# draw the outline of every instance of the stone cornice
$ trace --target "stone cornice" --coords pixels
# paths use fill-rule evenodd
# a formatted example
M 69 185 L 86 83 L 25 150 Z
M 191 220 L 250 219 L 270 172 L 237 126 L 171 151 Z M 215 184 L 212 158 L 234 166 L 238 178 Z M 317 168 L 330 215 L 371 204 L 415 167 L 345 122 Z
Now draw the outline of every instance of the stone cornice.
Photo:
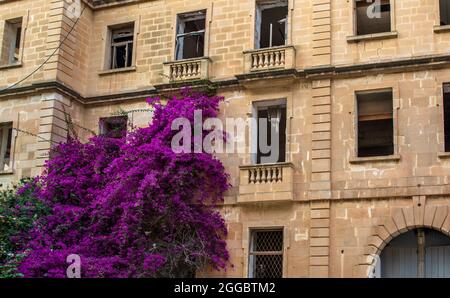
M 195 88 L 211 87 L 220 89 L 225 88 L 242 86 L 246 81 L 259 80 L 266 80 L 276 78 L 295 77 L 301 80 L 309 80 L 323 78 L 337 79 L 351 77 L 358 77 L 375 74 L 418 71 L 426 69 L 440 69 L 450 67 L 450 55 L 434 55 L 386 61 L 348 65 L 315 67 L 301 70 L 291 69 L 289 70 L 267 71 L 236 75 L 234 78 L 223 80 L 206 80 L 155 85 L 143 90 L 137 90 L 129 92 L 118 93 L 93 96 L 83 96 L 72 88 L 57 81 L 40 82 L 29 85 L 14 88 L 4 91 L 0 91 L 0 100 L 3 98 L 8 98 L 50 90 L 56 90 L 83 104 L 89 105 L 123 101 L 137 99 L 166 94 L 178 90 L 183 87 L 188 86 Z

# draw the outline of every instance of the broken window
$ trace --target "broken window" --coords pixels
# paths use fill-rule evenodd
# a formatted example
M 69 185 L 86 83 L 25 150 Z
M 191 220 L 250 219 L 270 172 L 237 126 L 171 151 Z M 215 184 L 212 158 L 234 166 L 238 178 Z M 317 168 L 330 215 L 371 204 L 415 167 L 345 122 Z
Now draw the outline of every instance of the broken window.
M 394 154 L 393 125 L 393 95 L 391 90 L 387 91 L 367 92 L 357 94 L 358 124 L 358 157 L 386 156 Z
M 256 9 L 255 40 L 255 44 L 256 48 L 264 48 L 287 45 L 287 31 L 288 9 L 288 4 L 287 0 L 267 0 L 265 1 L 258 1 Z
M 440 17 L 440 25 L 443 26 L 450 25 L 450 0 L 441 0 L 439 1 Z
M 278 229 L 276 230 L 255 230 L 251 231 L 251 236 L 249 258 L 249 277 L 254 278 L 282 278 L 283 272 L 283 229 Z
M 20 59 L 20 53 L 22 33 L 22 18 L 16 18 L 18 19 L 6 20 L 3 34 L 2 51 L 1 57 L 2 63 L 0 64 L 12 64 L 17 63 Z
M 99 123 L 100 129 L 100 135 L 105 136 L 112 138 L 120 138 L 124 136 L 126 134 L 128 122 L 128 117 L 126 116 L 117 116 L 113 117 L 101 118 Z
M 4 124 L 0 124 L 0 172 L 6 172 L 11 171 L 12 165 L 11 155 L 12 145 L 12 123 L 2 123 Z
M 128 24 L 127 26 L 119 28 L 111 28 L 111 41 L 110 64 L 110 69 L 116 69 L 128 67 L 131 67 L 133 63 L 133 57 L 134 35 L 134 24 Z
M 285 162 L 286 148 L 286 105 L 276 105 L 272 106 L 262 106 L 257 108 L 258 132 L 257 164 L 264 163 L 278 163 Z M 269 148 L 262 148 L 261 144 L 267 145 Z M 260 126 L 265 125 L 265 129 Z M 278 144 L 273 143 L 278 141 Z M 274 132 L 277 135 L 273 135 Z
M 359 35 L 373 34 L 377 33 L 390 32 L 391 30 L 391 6 L 389 0 L 356 0 L 356 17 L 357 23 L 356 34 Z
M 445 146 L 445 150 L 446 152 L 450 152 L 450 84 L 444 84 L 444 96 L 443 100 L 444 104 L 444 126 Z
M 176 44 L 176 60 L 204 57 L 205 37 L 206 11 L 201 11 L 186 13 L 178 15 L 177 27 Z

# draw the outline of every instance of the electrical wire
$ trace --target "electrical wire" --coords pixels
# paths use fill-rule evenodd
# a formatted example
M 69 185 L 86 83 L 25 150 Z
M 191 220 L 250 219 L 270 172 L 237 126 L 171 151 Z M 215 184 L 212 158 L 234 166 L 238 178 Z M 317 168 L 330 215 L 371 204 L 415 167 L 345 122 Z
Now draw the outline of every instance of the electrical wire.
M 53 52 L 45 61 L 29 74 L 17 82 L 5 88 L 0 90 L 0 93 L 11 89 L 19 85 L 28 79 L 36 73 L 44 66 L 45 66 L 61 47 L 74 30 L 87 6 L 85 5 L 81 11 L 79 17 L 78 17 L 69 31 L 62 41 L 61 41 L 59 45 Z

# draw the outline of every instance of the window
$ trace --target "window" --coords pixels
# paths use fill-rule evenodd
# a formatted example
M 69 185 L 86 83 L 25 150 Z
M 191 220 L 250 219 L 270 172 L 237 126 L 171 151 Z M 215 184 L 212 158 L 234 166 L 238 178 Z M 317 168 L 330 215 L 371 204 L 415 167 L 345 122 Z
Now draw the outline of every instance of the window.
M 439 1 L 440 17 L 440 25 L 443 26 L 450 25 L 450 0 L 441 0 Z
M 12 167 L 11 153 L 12 147 L 12 123 L 2 123 L 4 124 L 0 124 L 0 172 L 6 172 L 11 171 Z
M 128 121 L 128 117 L 126 116 L 115 116 L 117 117 L 113 117 L 101 118 L 99 122 L 100 130 L 100 135 L 101 135 L 113 138 L 119 138 L 123 137 L 127 130 Z
M 450 84 L 444 84 L 444 99 L 443 97 L 444 105 L 444 128 L 445 146 L 445 150 L 446 152 L 450 152 Z
M 178 15 L 177 25 L 176 46 L 176 51 L 175 55 L 177 60 L 204 57 L 205 36 L 206 11 L 202 10 L 204 11 L 199 11 L 190 13 L 186 13 Z
M 133 66 L 133 58 L 134 36 L 134 24 L 130 24 L 117 27 L 111 27 L 110 30 L 111 39 L 110 43 L 111 47 L 110 52 L 110 69 L 117 69 L 129 67 Z
M 387 32 L 391 32 L 391 6 L 389 0 L 356 0 L 356 22 L 357 20 L 356 29 L 356 34 L 359 35 L 373 34 Z
M 287 0 L 271 0 L 267 1 L 258 1 L 256 10 L 255 39 L 255 48 L 264 48 L 287 45 L 287 31 L 288 9 L 288 5 Z
M 5 23 L 3 35 L 2 49 L 1 60 L 1 64 L 5 65 L 12 64 L 19 62 L 20 58 L 20 53 L 22 33 L 22 18 L 16 18 L 18 19 L 7 20 Z
M 285 162 L 286 154 L 286 104 L 281 105 L 263 106 L 257 106 L 258 133 L 257 142 L 258 142 L 257 149 L 257 157 L 256 164 L 267 163 L 278 163 Z
M 257 230 L 251 231 L 251 236 L 249 258 L 249 277 L 254 278 L 282 278 L 283 272 L 283 229 L 278 229 L 276 230 Z
M 357 93 L 358 125 L 358 157 L 362 157 L 385 156 L 394 154 L 393 127 L 393 106 L 392 99 L 393 97 L 392 90 L 387 91 L 382 91 Z

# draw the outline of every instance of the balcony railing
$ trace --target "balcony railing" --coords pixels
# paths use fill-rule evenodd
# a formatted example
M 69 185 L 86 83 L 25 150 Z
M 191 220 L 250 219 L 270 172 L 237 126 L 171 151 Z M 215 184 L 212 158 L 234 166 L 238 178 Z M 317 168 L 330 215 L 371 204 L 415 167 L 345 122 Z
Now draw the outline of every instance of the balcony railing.
M 293 177 L 294 169 L 292 163 L 282 163 L 278 164 L 256 165 L 240 167 L 240 182 L 238 202 L 242 203 L 272 201 L 288 201 L 293 199 Z
M 282 47 L 277 47 L 254 50 L 244 52 L 244 72 L 247 73 L 261 71 L 273 70 L 280 69 L 291 69 L 295 68 L 295 48 L 292 46 L 280 46 Z
M 187 59 L 183 60 L 170 62 L 164 62 L 164 73 L 165 81 L 169 83 L 183 81 L 194 80 L 198 80 L 209 79 L 209 74 L 210 60 L 207 56 L 202 58 Z

